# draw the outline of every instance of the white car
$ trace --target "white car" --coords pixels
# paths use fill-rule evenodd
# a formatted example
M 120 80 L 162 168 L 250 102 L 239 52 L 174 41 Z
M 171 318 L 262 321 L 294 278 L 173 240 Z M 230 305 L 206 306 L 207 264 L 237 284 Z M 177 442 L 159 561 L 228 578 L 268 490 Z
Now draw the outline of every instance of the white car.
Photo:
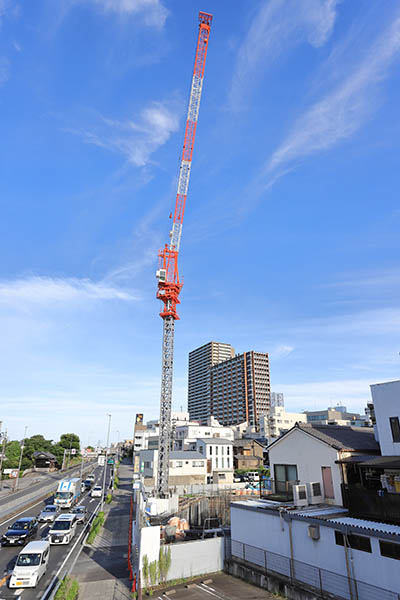
M 69 544 L 76 532 L 77 523 L 75 514 L 67 513 L 60 516 L 55 520 L 50 529 L 48 533 L 48 541 L 52 544 Z
M 100 497 L 101 499 L 102 493 L 102 487 L 98 485 L 97 485 L 93 487 L 90 493 L 90 494 L 92 498 L 96 497 Z
M 47 570 L 50 550 L 50 546 L 48 541 L 34 541 L 27 544 L 23 550 L 19 554 L 10 578 L 9 587 L 14 588 L 36 587 L 37 583 Z
M 93 474 L 91 474 L 87 476 L 86 479 L 87 480 L 92 482 L 92 484 L 95 480 L 95 475 Z

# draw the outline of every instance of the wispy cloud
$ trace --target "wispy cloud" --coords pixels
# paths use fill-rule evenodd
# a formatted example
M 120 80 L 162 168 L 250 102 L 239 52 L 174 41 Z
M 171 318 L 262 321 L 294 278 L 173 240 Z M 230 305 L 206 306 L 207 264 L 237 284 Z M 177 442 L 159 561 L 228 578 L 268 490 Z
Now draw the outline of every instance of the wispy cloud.
M 380 291 L 384 288 L 393 287 L 397 287 L 400 283 L 400 269 L 397 268 L 389 270 L 382 270 L 378 272 L 362 273 L 357 273 L 352 276 L 348 276 L 340 280 L 327 284 L 326 287 L 339 288 L 367 288 L 371 289 L 375 288 Z
M 167 10 L 160 0 L 82 0 L 94 4 L 105 12 L 128 16 L 136 16 L 138 15 L 142 17 L 146 25 L 158 28 L 162 28 L 164 25 L 168 14 Z
M 0 57 L 0 86 L 4 85 L 7 81 L 9 77 L 10 65 L 10 64 L 8 59 L 4 57 Z
M 292 167 L 301 159 L 317 152 L 328 150 L 339 142 L 348 138 L 364 124 L 379 104 L 379 88 L 388 75 L 390 67 L 398 56 L 400 49 L 400 17 L 397 15 L 388 28 L 372 43 L 368 42 L 368 49 L 359 63 L 348 70 L 340 83 L 301 115 L 288 136 L 273 154 L 267 165 L 267 172 L 274 177 Z M 345 60 L 344 64 L 352 64 L 351 47 L 349 47 L 347 58 L 342 56 Z
M 88 279 L 68 278 L 67 279 L 32 276 L 30 277 L 7 281 L 0 281 L 0 303 L 14 306 L 29 305 L 67 304 L 98 300 L 102 301 L 107 300 L 132 301 L 138 299 L 132 293 L 103 282 L 94 282 Z
M 293 0 L 271 0 L 266 3 L 261 3 L 260 9 L 256 12 L 251 23 L 245 39 L 239 50 L 238 57 L 231 88 L 231 108 L 236 109 L 240 106 L 245 92 L 256 78 L 256 70 L 265 72 L 279 57 L 288 52 L 300 43 L 307 42 L 316 48 L 322 46 L 330 36 L 335 23 L 338 0 L 304 0 L 300 2 Z
M 149 163 L 151 155 L 161 146 L 165 144 L 173 133 L 177 131 L 179 124 L 178 114 L 164 103 L 154 102 L 142 110 L 137 120 L 113 120 L 99 115 L 93 128 L 87 129 L 68 129 L 69 132 L 80 136 L 85 143 L 92 144 L 124 156 L 130 163 L 138 167 L 142 167 Z
M 282 359 L 288 356 L 294 351 L 294 346 L 284 345 L 286 344 L 281 344 L 272 349 L 269 353 L 270 357 L 276 360 Z

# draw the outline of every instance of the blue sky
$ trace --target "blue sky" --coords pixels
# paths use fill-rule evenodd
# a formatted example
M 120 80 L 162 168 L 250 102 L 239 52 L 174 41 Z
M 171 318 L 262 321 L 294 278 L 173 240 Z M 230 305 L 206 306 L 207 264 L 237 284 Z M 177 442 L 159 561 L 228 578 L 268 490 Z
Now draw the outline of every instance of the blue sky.
M 396 0 L 372 3 L 368 0 L 251 0 L 207 2 L 167 0 L 0 0 L 1 219 L 0 324 L 0 416 L 12 437 L 42 433 L 52 438 L 72 429 L 87 443 L 106 439 L 107 412 L 112 412 L 112 438 L 131 436 L 134 414 L 143 411 L 146 419 L 158 416 L 162 327 L 156 293 L 157 250 L 168 240 L 169 214 L 173 206 L 197 33 L 197 14 L 200 9 L 214 14 L 181 248 L 180 271 L 184 278 L 179 321 L 176 325 L 174 407 L 186 406 L 187 352 L 211 339 L 231 343 L 238 352 L 253 349 L 270 352 L 272 390 L 284 392 L 288 410 L 314 409 L 341 402 L 361 412 L 370 396 L 369 383 L 399 378 L 400 288 L 399 241 L 400 133 L 400 6 Z

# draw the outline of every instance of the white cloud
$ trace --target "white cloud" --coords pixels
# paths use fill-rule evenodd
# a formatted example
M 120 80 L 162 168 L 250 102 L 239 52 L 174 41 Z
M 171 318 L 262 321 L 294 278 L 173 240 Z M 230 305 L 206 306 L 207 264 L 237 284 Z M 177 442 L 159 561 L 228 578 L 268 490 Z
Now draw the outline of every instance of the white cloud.
M 151 155 L 170 138 L 171 134 L 177 131 L 179 124 L 178 115 L 161 102 L 154 102 L 142 111 L 137 121 L 129 120 L 123 121 L 113 120 L 100 116 L 96 124 L 92 130 L 81 130 L 71 129 L 67 131 L 81 136 L 85 142 L 122 155 L 127 158 L 129 162 L 139 167 L 144 166 L 149 163 Z
M 161 28 L 164 26 L 168 13 L 167 9 L 165 8 L 160 0 L 87 0 L 97 6 L 106 12 L 129 16 L 135 16 L 137 15 L 142 17 L 146 25 Z
M 363 125 L 378 104 L 378 96 L 379 86 L 388 75 L 389 69 L 399 53 L 400 47 L 400 17 L 394 19 L 389 28 L 372 43 L 368 42 L 368 50 L 357 66 L 348 70 L 342 82 L 320 100 L 314 104 L 298 119 L 289 135 L 274 153 L 269 161 L 268 171 L 275 173 L 279 170 L 293 164 L 297 160 L 319 151 L 327 150 L 339 142 L 348 138 Z M 351 63 L 352 57 L 350 47 L 345 65 Z
M 286 357 L 294 351 L 294 346 L 291 346 L 282 344 L 277 346 L 270 351 L 269 354 L 271 358 L 278 360 Z
M 244 42 L 240 47 L 231 89 L 231 104 L 234 109 L 240 103 L 245 91 L 249 86 L 252 80 L 259 78 L 259 74 L 265 71 L 278 57 L 287 52 L 293 47 L 305 41 L 315 47 L 321 47 L 329 37 L 333 29 L 336 17 L 336 7 L 339 0 L 303 0 L 299 2 L 295 0 L 271 0 L 266 3 L 262 3 L 252 21 Z
M 33 276 L 27 278 L 8 281 L 0 281 L 0 303 L 14 306 L 29 305 L 68 304 L 85 301 L 102 300 L 110 300 L 131 301 L 137 298 L 130 292 L 102 282 L 94 282 L 88 279 L 68 278 L 64 279 L 60 278 L 54 278 Z

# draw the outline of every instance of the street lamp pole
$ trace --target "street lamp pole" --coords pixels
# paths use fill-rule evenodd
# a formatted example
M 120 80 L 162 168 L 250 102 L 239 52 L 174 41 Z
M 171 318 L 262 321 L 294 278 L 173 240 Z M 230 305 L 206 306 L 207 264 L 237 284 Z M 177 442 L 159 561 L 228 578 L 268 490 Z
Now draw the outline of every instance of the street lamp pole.
M 119 444 L 120 434 L 119 430 L 116 431 L 117 435 L 117 463 L 119 460 Z
M 101 500 L 100 511 L 104 510 L 103 509 L 104 502 L 105 486 L 107 467 L 109 448 L 110 429 L 111 423 L 111 414 L 107 413 L 108 419 L 108 425 L 107 440 L 106 453 L 104 466 L 103 477 L 102 495 Z
M 18 487 L 20 472 L 22 460 L 23 452 L 25 443 L 26 435 L 27 430 L 28 426 L 25 426 L 24 435 L 23 441 L 22 442 L 20 455 L 17 476 L 14 488 L 14 491 L 17 491 Z

